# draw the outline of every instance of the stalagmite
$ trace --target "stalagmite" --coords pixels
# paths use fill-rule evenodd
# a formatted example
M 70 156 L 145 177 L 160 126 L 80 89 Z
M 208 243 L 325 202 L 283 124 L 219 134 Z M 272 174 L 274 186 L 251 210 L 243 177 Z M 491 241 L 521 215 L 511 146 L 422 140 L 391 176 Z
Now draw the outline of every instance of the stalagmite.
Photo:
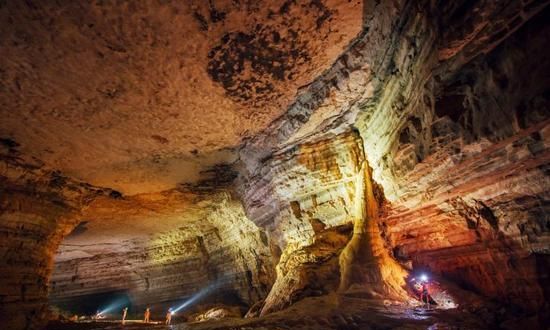
M 380 235 L 379 222 L 380 211 L 379 206 L 383 202 L 383 193 L 379 192 L 378 197 L 374 193 L 371 169 L 365 159 L 361 166 L 358 185 L 358 194 L 362 203 L 360 212 L 354 220 L 353 234 L 352 238 L 340 255 L 340 266 L 341 278 L 339 290 L 344 291 L 355 285 L 366 288 L 374 295 L 381 297 L 387 295 L 402 298 L 406 297 L 405 288 L 405 279 L 408 275 L 407 271 L 390 256 Z
M 336 0 L 84 1 L 26 1 L 0 1 L 0 328 L 62 330 L 123 327 L 141 329 L 166 326 L 193 329 L 546 329 L 550 321 L 550 112 L 549 1 Z M 419 301 L 429 293 L 429 303 Z

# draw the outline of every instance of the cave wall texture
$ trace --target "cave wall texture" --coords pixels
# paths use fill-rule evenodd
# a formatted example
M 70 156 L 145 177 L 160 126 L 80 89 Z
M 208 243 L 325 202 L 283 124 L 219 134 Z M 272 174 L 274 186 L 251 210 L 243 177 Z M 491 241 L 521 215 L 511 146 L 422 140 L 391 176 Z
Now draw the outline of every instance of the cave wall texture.
M 97 188 L 64 177 L 58 172 L 47 170 L 43 163 L 28 159 L 19 153 L 18 146 L 3 140 L 2 169 L 2 264 L 1 318 L 7 328 L 40 328 L 49 317 L 48 303 L 79 313 L 92 313 L 100 300 L 104 305 L 121 294 L 127 297 L 133 312 L 139 314 L 147 306 L 152 306 L 154 315 L 160 317 L 167 308 L 178 305 L 206 288 L 214 288 L 217 295 L 206 295 L 200 302 L 223 304 L 244 308 L 253 304 L 266 296 L 275 277 L 267 235 L 246 218 L 241 202 L 226 190 L 202 192 L 174 191 L 123 198 L 118 191 Z
M 161 316 L 168 307 L 178 306 L 186 299 L 208 287 L 215 287 L 218 295 L 225 298 L 216 302 L 244 306 L 253 304 L 267 294 L 273 275 L 267 236 L 245 217 L 242 205 L 225 191 L 201 196 L 189 193 L 171 192 L 160 196 L 156 195 L 142 196 L 138 199 L 94 201 L 81 217 L 87 219 L 94 219 L 92 223 L 86 223 L 81 233 L 75 232 L 65 239 L 57 255 L 55 271 L 51 279 L 50 298 L 56 305 L 69 306 L 99 294 L 125 293 L 132 304 L 131 312 L 140 312 L 148 306 L 153 306 L 152 314 Z M 144 219 L 155 219 L 156 224 L 151 224 L 146 228 L 136 228 Z
M 21 144 L 22 149 L 70 176 L 98 186 L 108 186 L 128 195 L 172 189 L 179 182 L 197 180 L 204 166 L 236 160 L 231 148 L 238 147 L 244 139 L 254 135 L 287 110 L 299 87 L 308 83 L 331 65 L 361 28 L 361 1 L 333 0 L 297 2 L 276 0 L 261 1 L 233 0 L 210 1 L 195 0 L 191 1 L 75 2 L 2 2 L 0 9 L 2 72 L 2 113 L 4 134 Z
M 54 256 L 63 237 L 68 234 L 77 223 L 80 210 L 97 196 L 111 196 L 113 191 L 109 189 L 98 189 L 65 177 L 58 172 L 45 169 L 44 164 L 34 159 L 24 157 L 17 150 L 17 144 L 9 140 L 2 140 L 0 159 L 1 166 L 0 213 L 0 233 L 2 238 L 0 244 L 2 259 L 1 265 L 0 318 L 6 328 L 33 328 L 48 317 L 47 298 L 49 281 L 54 265 Z
M 286 308 L 304 297 L 356 292 L 373 297 L 404 298 L 403 281 L 412 267 L 430 270 L 483 296 L 530 312 L 549 313 L 550 293 L 549 149 L 550 145 L 550 62 L 545 48 L 550 40 L 548 1 L 323 1 L 267 1 L 256 7 L 239 0 L 127 7 L 66 6 L 62 22 L 47 18 L 59 8 L 22 5 L 0 5 L 3 37 L 1 68 L 0 181 L 0 320 L 11 329 L 38 329 L 48 320 L 48 301 L 65 306 L 102 294 L 124 292 L 137 310 L 150 305 L 156 313 L 216 282 L 218 291 L 203 302 L 250 307 L 249 316 L 265 315 Z M 79 56 L 79 49 L 94 56 Z M 45 23 L 50 30 L 35 27 Z
M 250 215 L 252 219 L 276 228 L 282 217 L 292 219 L 279 201 L 303 198 L 303 192 L 273 202 L 265 196 L 277 196 L 277 188 L 257 184 L 254 177 L 264 182 L 273 150 L 298 148 L 300 144 L 321 139 L 339 139 L 347 121 L 359 131 L 369 163 L 374 166 L 374 179 L 382 185 L 388 203 L 379 224 L 395 257 L 403 263 L 442 274 L 481 294 L 533 310 L 548 309 L 548 152 L 548 60 L 544 48 L 549 36 L 546 3 L 492 2 L 479 1 L 432 5 L 410 2 L 365 4 L 364 31 L 332 67 L 307 88 L 284 116 L 246 145 L 240 152 L 247 165 L 244 172 L 252 178 L 249 190 L 261 197 L 248 203 L 253 206 Z M 307 223 L 298 222 L 291 227 L 302 233 Z M 339 198 L 331 199 L 333 210 L 338 208 Z M 274 175 L 278 179 L 284 176 L 274 165 Z M 332 213 L 325 212 L 324 222 L 331 222 Z M 279 186 L 293 190 L 292 184 L 286 183 Z M 297 208 L 292 200 L 288 208 Z M 300 183 L 301 175 L 293 175 Z
M 547 15 L 543 14 L 530 21 L 485 56 L 475 58 L 436 86 L 434 99 L 425 98 L 417 107 L 431 107 L 435 115 L 431 121 L 421 118 L 419 132 L 412 121 L 399 131 L 399 144 L 392 157 L 398 200 L 387 221 L 392 244 L 403 257 L 412 258 L 415 264 L 427 266 L 468 285 L 485 294 L 536 308 L 548 301 L 547 273 L 549 240 L 548 229 L 548 138 L 548 72 L 550 65 L 542 46 L 548 38 Z M 409 249 L 411 240 L 420 235 L 431 238 L 420 243 L 416 240 L 414 248 Z

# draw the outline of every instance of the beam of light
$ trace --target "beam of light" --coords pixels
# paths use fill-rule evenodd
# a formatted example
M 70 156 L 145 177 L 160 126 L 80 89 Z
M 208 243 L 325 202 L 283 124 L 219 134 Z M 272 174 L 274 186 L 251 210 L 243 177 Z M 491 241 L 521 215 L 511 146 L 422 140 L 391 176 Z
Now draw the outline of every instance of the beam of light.
M 104 315 L 108 313 L 114 312 L 116 310 L 121 309 L 128 306 L 129 302 L 127 298 L 126 297 L 122 297 L 115 300 L 107 306 L 100 310 L 99 315 Z
M 421 281 L 427 282 L 426 281 L 428 280 L 428 276 L 425 274 L 421 274 L 420 277 Z
M 195 303 L 199 301 L 200 299 L 205 297 L 213 291 L 218 288 L 219 288 L 222 283 L 221 281 L 218 281 L 200 290 L 180 305 L 176 307 L 172 307 L 171 310 L 171 314 L 173 315 L 183 309 L 190 306 Z

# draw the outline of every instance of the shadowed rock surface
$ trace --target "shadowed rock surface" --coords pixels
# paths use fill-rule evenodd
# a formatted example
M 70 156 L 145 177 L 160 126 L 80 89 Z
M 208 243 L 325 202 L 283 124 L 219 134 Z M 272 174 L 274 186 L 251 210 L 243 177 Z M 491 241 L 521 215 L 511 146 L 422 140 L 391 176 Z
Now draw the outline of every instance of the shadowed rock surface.
M 180 306 L 173 318 L 176 329 L 488 329 L 545 329 L 550 323 L 550 178 L 550 62 L 546 48 L 550 38 L 548 1 L 346 1 L 342 0 L 280 1 L 213 0 L 209 1 L 87 2 L 0 2 L 0 322 L 8 329 L 119 329 L 122 307 L 129 307 L 128 319 L 138 320 L 149 306 L 154 320 L 163 320 L 167 309 Z M 421 271 L 431 275 L 430 291 L 437 304 L 432 311 L 422 307 L 413 284 Z M 105 308 L 108 322 L 68 321 L 73 315 L 86 316 Z M 125 329 L 167 328 L 163 325 L 127 323 Z

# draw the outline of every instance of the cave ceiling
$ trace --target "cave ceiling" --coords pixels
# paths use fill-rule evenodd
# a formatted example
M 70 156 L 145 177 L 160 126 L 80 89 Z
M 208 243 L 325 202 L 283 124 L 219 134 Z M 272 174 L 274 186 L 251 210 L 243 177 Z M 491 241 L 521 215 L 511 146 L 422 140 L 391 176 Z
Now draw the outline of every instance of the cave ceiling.
M 549 324 L 550 215 L 550 60 L 546 50 L 550 37 L 550 1 L 313 0 L 95 1 L 0 1 L 0 274 L 0 324 L 15 329 L 31 329 L 50 320 L 49 304 L 72 313 L 94 313 L 105 300 L 123 292 L 132 303 L 131 314 L 150 306 L 155 320 L 171 308 L 213 286 L 216 292 L 195 306 L 197 312 L 216 302 L 235 309 L 263 328 L 280 315 L 285 328 L 335 328 L 367 328 L 363 315 L 373 322 L 392 305 L 404 308 L 395 322 L 423 322 L 422 329 L 443 326 L 427 313 L 422 321 L 417 318 L 418 297 L 405 290 L 410 277 L 422 272 L 449 286 L 448 295 L 436 298 L 455 309 L 446 321 L 470 329 L 519 329 L 514 320 L 539 315 L 540 324 Z M 356 309 L 373 300 L 385 311 L 373 313 Z
M 201 179 L 201 173 L 215 165 L 231 163 L 237 159 L 236 149 L 246 140 L 264 129 L 293 103 L 300 88 L 309 84 L 333 63 L 362 28 L 362 1 L 327 0 L 323 1 L 227 1 L 111 2 L 2 2 L 0 9 L 0 60 L 0 137 L 17 144 L 22 152 L 67 175 L 94 185 L 116 189 L 126 195 L 163 191 Z

